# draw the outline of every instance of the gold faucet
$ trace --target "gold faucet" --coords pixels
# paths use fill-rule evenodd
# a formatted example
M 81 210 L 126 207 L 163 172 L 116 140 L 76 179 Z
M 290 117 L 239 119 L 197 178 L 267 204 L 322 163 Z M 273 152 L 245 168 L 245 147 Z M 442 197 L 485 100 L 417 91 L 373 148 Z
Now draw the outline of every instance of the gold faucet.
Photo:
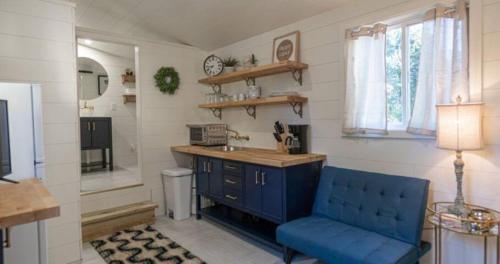
M 92 111 L 94 110 L 94 106 L 88 105 L 86 100 L 85 102 L 84 100 L 84 106 L 79 108 L 82 110 L 87 111 Z
M 238 133 L 240 132 L 234 131 L 236 130 L 227 129 L 227 133 L 230 139 L 234 139 L 239 141 L 240 140 L 244 140 L 248 141 L 250 140 L 249 136 L 242 136 Z M 230 132 L 234 133 L 234 135 L 229 135 L 229 131 Z

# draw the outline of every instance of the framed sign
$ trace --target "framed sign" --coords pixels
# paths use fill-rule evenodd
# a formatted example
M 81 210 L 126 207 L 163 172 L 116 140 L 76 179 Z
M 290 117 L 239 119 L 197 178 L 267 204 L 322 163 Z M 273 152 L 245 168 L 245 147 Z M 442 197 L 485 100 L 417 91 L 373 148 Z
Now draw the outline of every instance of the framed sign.
M 290 33 L 289 33 L 282 36 L 276 37 L 273 42 L 273 51 L 272 62 L 277 63 L 287 61 L 300 61 L 299 53 L 300 49 L 300 31 L 295 31 Z

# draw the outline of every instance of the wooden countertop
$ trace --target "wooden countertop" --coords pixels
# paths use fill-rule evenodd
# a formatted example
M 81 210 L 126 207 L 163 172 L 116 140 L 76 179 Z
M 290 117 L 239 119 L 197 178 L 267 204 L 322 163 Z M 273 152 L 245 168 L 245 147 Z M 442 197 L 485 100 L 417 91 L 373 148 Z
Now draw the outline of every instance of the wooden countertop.
M 175 146 L 171 148 L 174 151 L 189 154 L 206 156 L 224 159 L 244 162 L 275 167 L 286 167 L 318 161 L 323 161 L 326 159 L 326 155 L 320 154 L 303 154 L 293 155 L 281 153 L 271 149 L 249 148 L 245 148 L 241 150 L 230 152 L 226 152 L 214 150 L 201 146 L 194 146 L 188 145 L 186 146 Z
M 4 184 L 0 184 L 0 227 L 5 228 L 28 223 L 43 220 L 50 218 L 56 217 L 60 215 L 60 209 L 59 205 L 55 199 L 42 184 L 38 179 L 29 179 L 27 180 L 23 180 L 18 184 L 14 184 L 8 183 Z

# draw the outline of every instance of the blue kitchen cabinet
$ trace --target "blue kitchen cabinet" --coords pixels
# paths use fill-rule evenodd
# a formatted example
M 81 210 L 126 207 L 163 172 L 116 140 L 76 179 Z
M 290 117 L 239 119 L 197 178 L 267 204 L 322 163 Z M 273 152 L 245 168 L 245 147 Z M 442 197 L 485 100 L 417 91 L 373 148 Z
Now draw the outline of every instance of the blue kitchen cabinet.
M 245 170 L 246 174 L 245 191 L 245 199 L 244 203 L 247 210 L 254 212 L 267 219 L 278 222 L 281 221 L 283 208 L 282 187 L 282 170 L 278 168 L 274 168 L 247 164 Z
M 213 196 L 218 198 L 222 198 L 223 196 L 223 183 L 222 164 L 222 160 L 218 159 L 210 158 L 208 161 L 208 166 L 207 166 L 209 177 L 209 193 Z
M 196 176 L 197 192 L 198 194 L 207 195 L 214 196 L 212 197 L 222 198 L 223 194 L 223 189 L 222 166 L 222 160 L 213 158 L 199 156 L 197 160 L 197 166 L 196 170 L 197 172 Z
M 198 188 L 196 200 L 197 208 L 197 219 L 203 217 L 214 221 L 271 247 L 281 250 L 275 239 L 275 230 L 278 225 L 305 216 L 310 215 L 322 165 L 322 161 L 318 161 L 285 167 L 274 167 L 242 162 L 201 156 L 195 156 L 196 162 L 196 179 Z M 201 206 L 201 197 L 211 200 L 211 204 L 203 208 Z
M 244 202 L 245 208 L 250 211 L 256 213 L 260 213 L 262 208 L 262 202 L 260 174 L 260 166 L 249 164 L 245 164 L 245 177 L 244 192 L 245 190 L 244 198 L 245 196 Z
M 209 159 L 210 158 L 204 157 L 198 157 L 197 159 L 196 174 L 196 178 L 197 194 L 207 194 L 209 190 L 209 179 L 208 175 L 207 166 Z
M 261 167 L 261 171 L 260 173 L 262 205 L 261 214 L 265 217 L 277 221 L 281 221 L 283 217 L 283 187 L 282 170 L 277 168 L 265 167 Z

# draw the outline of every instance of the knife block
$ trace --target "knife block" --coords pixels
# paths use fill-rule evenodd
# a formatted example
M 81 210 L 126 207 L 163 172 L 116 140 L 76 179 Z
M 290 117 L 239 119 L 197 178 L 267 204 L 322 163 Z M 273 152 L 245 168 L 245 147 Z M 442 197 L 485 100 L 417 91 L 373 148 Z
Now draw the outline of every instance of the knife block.
M 288 148 L 285 144 L 285 141 L 287 136 L 286 134 L 282 134 L 281 136 L 280 134 L 281 140 L 282 138 L 281 142 L 277 142 L 277 152 L 288 154 Z

